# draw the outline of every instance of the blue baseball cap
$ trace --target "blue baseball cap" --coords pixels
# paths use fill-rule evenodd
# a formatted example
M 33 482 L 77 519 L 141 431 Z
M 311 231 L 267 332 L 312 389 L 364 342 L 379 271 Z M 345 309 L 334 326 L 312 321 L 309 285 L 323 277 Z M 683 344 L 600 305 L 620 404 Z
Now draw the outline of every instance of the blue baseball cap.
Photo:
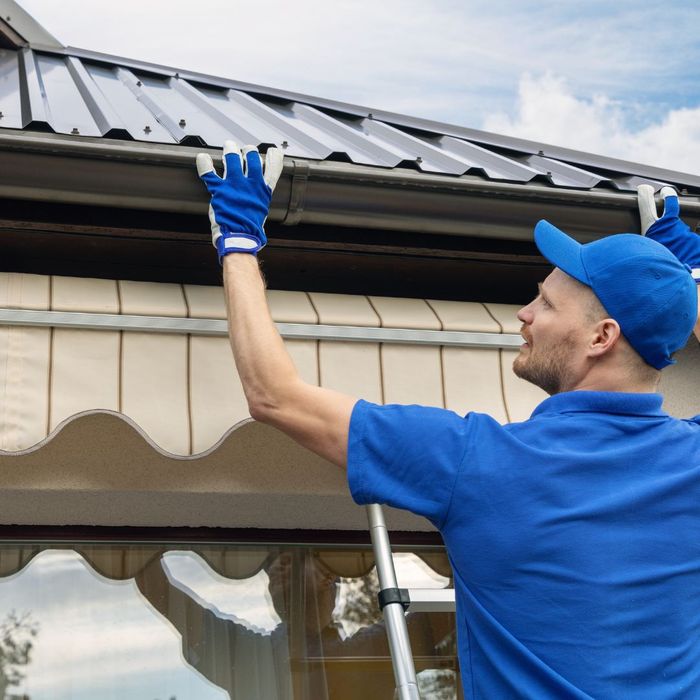
M 682 263 L 662 244 L 637 234 L 616 234 L 582 245 L 544 219 L 537 223 L 534 234 L 536 245 L 544 257 L 567 274 L 591 288 L 606 310 L 619 324 L 623 335 L 640 356 L 650 365 L 659 369 L 676 362 L 670 356 L 685 345 L 696 323 L 698 314 L 697 286 L 687 266 Z

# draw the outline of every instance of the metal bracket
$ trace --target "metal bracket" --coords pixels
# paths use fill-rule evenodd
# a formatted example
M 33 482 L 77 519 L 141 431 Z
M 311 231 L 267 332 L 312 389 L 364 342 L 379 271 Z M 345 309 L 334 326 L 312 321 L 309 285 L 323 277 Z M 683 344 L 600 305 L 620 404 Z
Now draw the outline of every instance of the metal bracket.
M 400 588 L 390 588 L 381 590 L 378 594 L 378 600 L 380 609 L 383 611 L 387 605 L 398 603 L 402 605 L 404 611 L 408 611 L 410 605 L 410 601 L 408 589 Z
M 281 223 L 290 226 L 299 224 L 301 220 L 304 209 L 308 181 L 310 169 L 308 162 L 292 159 L 293 166 L 290 195 L 287 213 Z

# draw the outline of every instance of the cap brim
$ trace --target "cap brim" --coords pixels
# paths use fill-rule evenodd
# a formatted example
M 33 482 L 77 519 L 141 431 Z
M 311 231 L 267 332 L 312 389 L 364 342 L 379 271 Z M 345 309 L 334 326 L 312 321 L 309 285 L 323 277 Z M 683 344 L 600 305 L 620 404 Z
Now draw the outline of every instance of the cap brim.
M 566 234 L 545 220 L 540 220 L 535 227 L 534 234 L 535 242 L 542 255 L 554 265 L 584 284 L 590 286 L 591 282 L 582 261 L 582 245 Z

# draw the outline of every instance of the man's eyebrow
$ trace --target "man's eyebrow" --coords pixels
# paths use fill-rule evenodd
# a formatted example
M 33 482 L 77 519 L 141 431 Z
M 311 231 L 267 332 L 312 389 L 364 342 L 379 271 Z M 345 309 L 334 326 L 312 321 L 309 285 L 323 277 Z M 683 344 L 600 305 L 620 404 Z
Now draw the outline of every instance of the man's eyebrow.
M 539 295 L 546 299 L 545 300 L 551 304 L 551 301 L 548 295 L 544 289 L 542 281 L 537 283 Z

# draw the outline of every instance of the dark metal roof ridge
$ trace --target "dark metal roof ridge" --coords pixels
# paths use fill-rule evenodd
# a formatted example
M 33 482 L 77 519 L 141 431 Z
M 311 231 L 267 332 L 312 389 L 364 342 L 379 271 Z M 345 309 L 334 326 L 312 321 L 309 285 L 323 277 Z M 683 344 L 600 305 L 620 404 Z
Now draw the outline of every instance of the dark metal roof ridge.
M 65 47 L 58 39 L 49 32 L 25 10 L 13 0 L 0 0 L 0 36 L 6 36 L 13 43 L 18 45 L 16 37 L 18 36 L 33 48 L 40 48 L 48 50 L 60 50 Z M 8 28 L 9 32 L 3 32 L 3 25 Z
M 623 174 L 640 176 L 653 180 L 700 188 L 700 175 L 678 172 L 663 168 L 598 155 L 576 150 L 445 123 L 337 101 L 185 70 L 73 47 L 46 47 L 32 46 L 35 50 L 140 70 L 183 79 L 220 88 L 228 88 L 305 104 L 361 118 L 369 118 L 410 129 L 463 139 L 478 144 L 527 154 L 542 155 L 576 165 L 583 165 Z
M 28 42 L 21 36 L 0 16 L 0 49 L 5 48 L 10 48 L 17 49 L 22 48 L 28 45 Z

